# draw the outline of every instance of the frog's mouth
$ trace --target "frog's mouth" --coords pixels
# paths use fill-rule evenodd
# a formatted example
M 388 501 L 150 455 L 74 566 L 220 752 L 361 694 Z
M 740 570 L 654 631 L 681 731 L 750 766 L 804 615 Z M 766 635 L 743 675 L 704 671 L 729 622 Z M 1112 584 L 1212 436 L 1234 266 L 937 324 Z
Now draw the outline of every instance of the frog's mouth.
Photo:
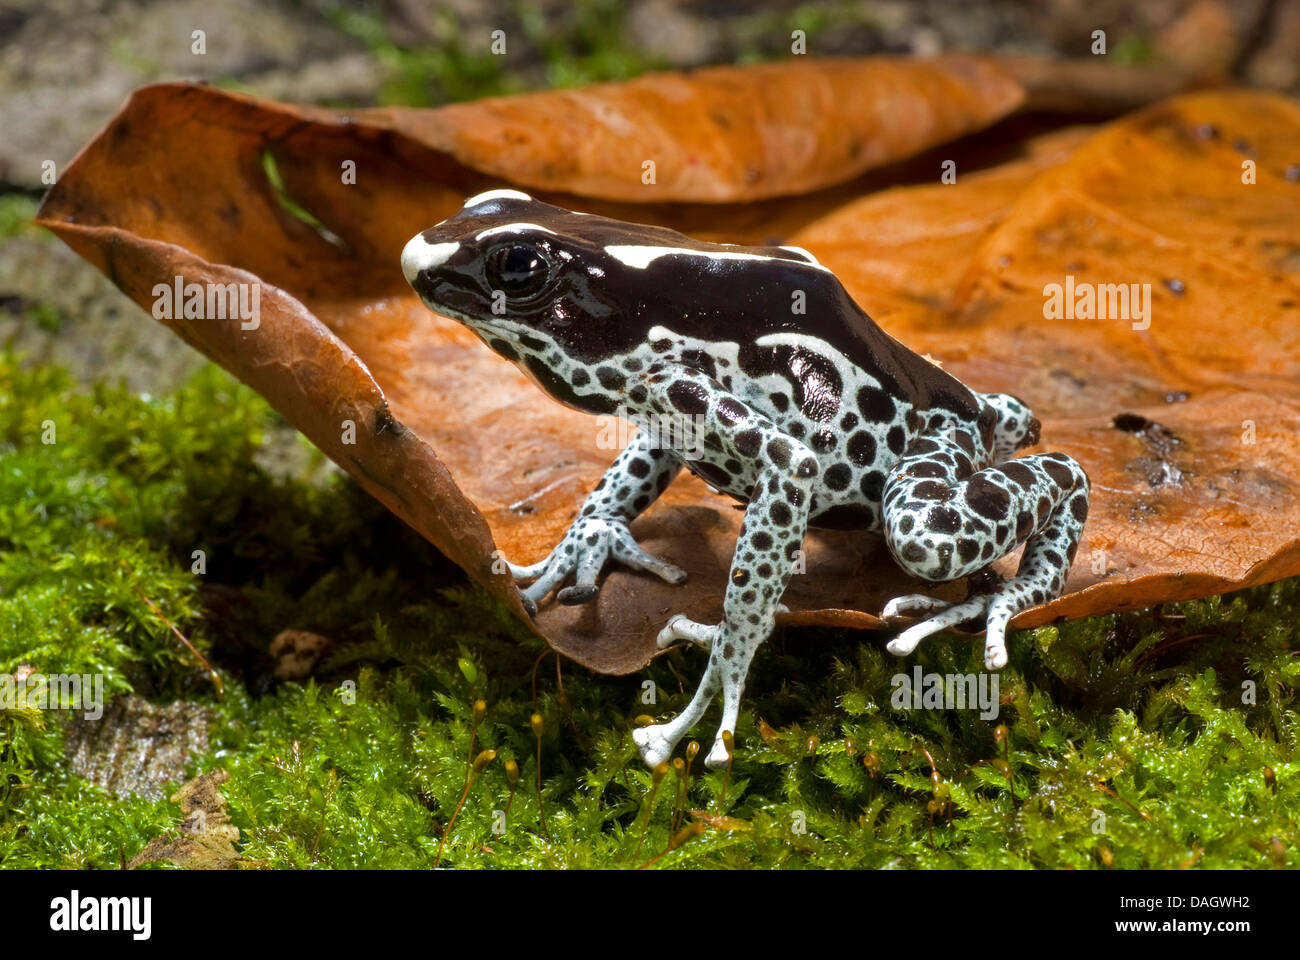
M 422 302 L 432 311 L 455 320 L 468 328 L 491 346 L 491 339 L 516 343 L 521 333 L 506 320 L 468 313 L 449 304 L 438 294 L 445 290 L 454 290 L 457 286 L 452 278 L 440 275 L 439 268 L 445 265 L 461 248 L 461 242 L 455 241 L 430 243 L 424 238 L 427 231 L 413 237 L 404 247 L 401 258 L 403 274 Z
M 439 243 L 429 243 L 424 238 L 424 233 L 415 235 L 404 247 L 401 256 L 401 262 L 404 275 L 409 283 L 418 290 L 415 283 L 423 271 L 431 270 L 443 265 L 459 250 L 461 245 L 458 241 Z
M 509 325 L 509 321 L 491 320 L 465 313 L 447 304 L 442 303 L 423 294 L 419 294 L 421 299 L 429 309 L 438 314 L 455 320 L 467 328 L 491 347 L 493 339 L 499 342 L 503 340 L 513 344 L 519 340 L 521 332 L 517 327 Z
M 422 290 L 415 288 L 417 294 L 428 309 L 439 315 L 453 319 L 471 331 L 486 345 L 495 352 L 506 356 L 501 349 L 503 342 L 513 347 L 518 344 L 524 331 L 519 327 L 504 319 L 488 319 L 481 316 L 466 313 L 435 298 L 437 286 L 436 280 L 431 289 Z

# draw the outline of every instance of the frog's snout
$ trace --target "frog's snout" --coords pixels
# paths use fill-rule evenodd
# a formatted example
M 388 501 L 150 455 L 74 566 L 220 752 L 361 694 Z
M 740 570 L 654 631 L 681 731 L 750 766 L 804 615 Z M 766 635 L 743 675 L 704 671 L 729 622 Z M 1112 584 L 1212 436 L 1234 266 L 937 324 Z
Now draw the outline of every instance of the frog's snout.
M 457 241 L 441 243 L 430 243 L 425 240 L 423 232 L 414 236 L 403 248 L 401 262 L 404 275 L 409 283 L 414 287 L 421 272 L 441 266 L 459 249 L 460 245 Z

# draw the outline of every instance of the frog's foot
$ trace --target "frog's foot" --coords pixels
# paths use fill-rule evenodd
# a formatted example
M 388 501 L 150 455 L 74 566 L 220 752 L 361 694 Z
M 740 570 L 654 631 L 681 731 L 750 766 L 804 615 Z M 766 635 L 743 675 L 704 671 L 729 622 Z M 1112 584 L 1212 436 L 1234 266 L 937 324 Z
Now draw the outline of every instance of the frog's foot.
M 659 648 L 664 649 L 684 641 L 707 649 L 711 647 L 721 625 L 705 625 L 688 619 L 682 613 L 672 617 L 658 635 L 656 641 Z
M 669 758 L 679 741 L 699 721 L 717 690 L 721 689 L 723 704 L 721 720 L 704 764 L 711 769 L 724 768 L 730 757 L 723 734 L 736 729 L 746 675 L 755 652 L 773 628 L 771 618 L 756 618 L 759 623 L 746 622 L 735 628 L 727 620 L 712 626 L 701 625 L 679 615 L 671 619 L 660 638 L 672 631 L 672 637 L 708 645 L 709 653 L 708 665 L 694 696 L 682 713 L 666 723 L 649 725 L 633 731 L 633 738 L 647 764 L 653 767 Z
M 685 731 L 679 734 L 672 729 L 673 724 L 657 724 L 633 730 L 633 738 L 646 764 L 652 768 L 669 759 Z M 720 769 L 725 767 L 730 757 L 720 729 L 712 747 L 704 762 L 709 769 Z
M 661 724 L 653 724 L 633 730 L 633 738 L 646 764 L 653 768 L 671 756 L 681 738 L 702 716 L 721 680 L 721 671 L 718 666 L 719 658 L 713 654 L 696 693 L 684 711 L 671 721 Z M 658 635 L 657 644 L 663 649 L 683 641 L 711 649 L 723 628 L 723 624 L 707 625 L 698 623 L 680 614 L 672 617 Z
M 899 656 L 906 656 L 912 653 L 923 639 L 933 634 L 978 617 L 988 609 L 993 598 L 986 596 L 972 597 L 959 604 L 951 604 L 918 595 L 892 600 L 882 613 L 882 619 L 889 619 L 890 609 L 896 604 L 913 609 L 925 609 L 921 603 L 910 604 L 906 602 L 922 599 L 932 602 L 928 610 L 941 609 L 939 613 L 905 630 L 887 644 L 888 651 Z M 998 669 L 1006 664 L 1007 660 L 1003 630 L 995 632 L 990 625 L 985 648 L 985 664 L 990 669 Z
M 650 725 L 633 730 L 632 737 L 646 764 L 652 768 L 669 759 L 681 739 L 698 721 L 708 707 L 718 683 L 719 678 L 711 657 L 710 664 L 688 706 L 676 717 L 666 723 Z
M 668 760 L 675 748 L 677 741 L 671 738 L 664 730 L 665 725 L 655 724 L 633 730 L 633 739 L 645 763 L 652 768 Z
M 558 591 L 557 601 L 569 605 L 583 604 L 593 599 L 599 591 L 596 579 L 611 557 L 634 569 L 649 572 L 672 584 L 680 584 L 687 578 L 685 571 L 648 553 L 637 544 L 624 521 L 618 518 L 587 516 L 576 520 L 563 539 L 546 559 L 538 563 L 525 566 L 506 563 L 515 582 L 534 581 L 520 591 L 526 607 L 534 613 L 537 604 L 572 574 L 575 584 Z
M 882 621 L 891 625 L 904 621 L 913 620 L 926 615 L 940 612 L 952 606 L 951 602 L 946 601 L 923 594 L 914 594 L 894 598 L 886 604 L 879 617 Z
M 906 658 L 927 636 L 984 618 L 984 668 L 990 670 L 1001 670 L 1010 659 L 1006 650 L 1006 628 L 1015 615 L 1058 594 L 1065 574 L 1052 559 L 1058 557 L 1049 538 L 1030 542 L 1026 549 L 1027 565 L 1022 564 L 1022 572 L 1009 581 L 987 580 L 998 585 L 991 592 L 975 594 L 959 604 L 949 604 L 917 594 L 889 601 L 880 615 L 883 620 L 896 609 L 924 610 L 927 604 L 941 612 L 905 630 L 884 646 L 890 652 Z
M 683 711 L 669 722 L 650 725 L 633 730 L 633 739 L 647 765 L 653 768 L 671 757 L 678 743 L 699 720 L 707 708 L 718 686 L 722 685 L 724 689 L 723 721 L 715 736 L 713 745 L 705 760 L 705 765 L 713 770 L 726 766 L 729 756 L 722 734 L 725 729 L 734 731 L 738 706 L 744 678 L 726 677 L 715 652 L 695 695 Z

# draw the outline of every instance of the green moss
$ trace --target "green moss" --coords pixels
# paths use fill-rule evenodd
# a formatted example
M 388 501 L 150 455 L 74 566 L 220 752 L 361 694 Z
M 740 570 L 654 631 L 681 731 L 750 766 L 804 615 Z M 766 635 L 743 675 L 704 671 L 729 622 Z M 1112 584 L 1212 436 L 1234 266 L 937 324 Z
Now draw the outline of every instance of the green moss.
M 969 638 L 939 638 L 902 665 L 871 634 L 810 630 L 779 633 L 758 658 L 737 736 L 738 754 L 721 803 L 724 775 L 693 765 L 688 802 L 680 802 L 674 773 L 658 785 L 644 842 L 640 838 L 653 783 L 628 735 L 636 715 L 680 710 L 704 662 L 698 652 L 674 652 L 634 678 L 597 677 L 566 663 L 560 684 L 544 645 L 350 481 L 338 477 L 318 485 L 269 477 L 253 460 L 276 417 L 259 398 L 212 367 L 167 397 L 139 397 L 105 384 L 79 392 L 60 371 L 0 359 L 0 671 L 31 662 L 46 672 L 102 672 L 110 691 L 205 701 L 217 712 L 209 750 L 187 772 L 229 769 L 225 792 L 244 859 L 270 867 L 430 867 L 466 783 L 475 700 L 488 705 L 471 751 L 497 750 L 474 782 L 441 855 L 446 867 L 635 866 L 661 854 L 695 809 L 732 816 L 740 829 L 710 829 L 657 860 L 655 866 L 1074 867 L 1297 867 L 1295 820 L 1300 803 L 1295 700 L 1300 668 L 1294 655 L 1300 587 L 1292 580 L 1225 597 L 1036 629 L 1013 637 L 996 721 L 968 711 L 894 710 L 891 678 L 900 671 L 977 672 L 980 654 Z M 0 710 L 0 865 L 115 868 L 179 820 L 165 800 L 118 799 L 76 777 L 63 755 L 62 718 L 56 714 Z M 322 632 L 335 646 L 307 684 L 274 682 L 266 646 L 287 626 Z M 223 673 L 225 697 L 142 596 L 147 596 Z M 507 759 L 521 770 L 504 835 L 495 834 L 510 794 Z M 543 822 L 537 795 L 537 744 L 528 721 L 540 713 Z M 642 704 L 643 680 L 655 681 L 658 703 Z M 192 573 L 194 550 L 204 550 L 208 572 Z
M 372 54 L 386 70 L 387 76 L 380 90 L 380 102 L 408 106 L 432 106 L 440 103 L 515 92 L 523 86 L 509 76 L 502 57 L 491 54 L 486 36 L 478 43 L 469 43 L 462 37 L 454 14 L 447 10 L 433 13 L 445 42 L 416 46 L 399 46 L 391 37 L 381 18 L 369 11 L 339 4 L 328 12 L 341 30 L 364 41 Z
M 432 28 L 438 42 L 403 46 L 394 41 L 382 19 L 373 13 L 341 4 L 324 6 L 339 29 L 362 40 L 388 73 L 379 93 L 383 104 L 425 106 L 519 92 L 539 86 L 565 87 L 630 78 L 664 64 L 643 54 L 627 37 L 624 27 L 626 10 L 618 0 L 578 0 L 563 9 L 544 13 L 534 3 L 515 3 L 500 26 L 468 34 L 452 10 L 431 10 Z M 492 52 L 495 39 L 504 41 L 505 53 Z M 500 39 L 492 35 L 497 28 L 504 34 Z
M 21 235 L 50 239 L 50 235 L 36 226 L 33 222 L 39 203 L 35 198 L 21 193 L 0 193 L 0 239 Z
M 1127 33 L 1114 46 L 1111 55 L 1116 63 L 1124 65 L 1148 65 L 1160 62 L 1160 57 L 1151 39 L 1143 35 L 1134 33 Z

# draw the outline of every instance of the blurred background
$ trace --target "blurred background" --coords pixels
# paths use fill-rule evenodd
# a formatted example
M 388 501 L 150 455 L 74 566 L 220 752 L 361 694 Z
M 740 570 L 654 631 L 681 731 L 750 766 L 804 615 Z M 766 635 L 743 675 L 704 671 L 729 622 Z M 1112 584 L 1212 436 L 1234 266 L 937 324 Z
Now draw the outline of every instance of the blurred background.
M 809 56 L 934 53 L 963 49 L 1092 59 L 1093 31 L 1105 30 L 1109 63 L 1171 66 L 1213 79 L 1296 92 L 1300 87 L 1300 0 L 964 0 L 793 3 L 780 0 L 560 0 L 528 3 L 511 0 L 384 0 L 368 3 L 328 0 L 4 0 L 0 5 L 0 337 L 33 362 L 55 362 L 68 367 L 78 381 L 123 378 L 133 390 L 164 392 L 203 363 L 199 355 L 157 327 L 92 267 L 30 224 L 51 167 L 59 173 L 133 90 L 149 82 L 192 79 L 272 98 L 340 107 L 391 104 L 423 106 L 534 89 L 630 78 L 646 71 L 789 57 L 792 30 L 804 30 Z M 491 53 L 492 33 L 505 31 L 506 55 Z M 204 53 L 194 53 L 195 30 L 203 31 Z

